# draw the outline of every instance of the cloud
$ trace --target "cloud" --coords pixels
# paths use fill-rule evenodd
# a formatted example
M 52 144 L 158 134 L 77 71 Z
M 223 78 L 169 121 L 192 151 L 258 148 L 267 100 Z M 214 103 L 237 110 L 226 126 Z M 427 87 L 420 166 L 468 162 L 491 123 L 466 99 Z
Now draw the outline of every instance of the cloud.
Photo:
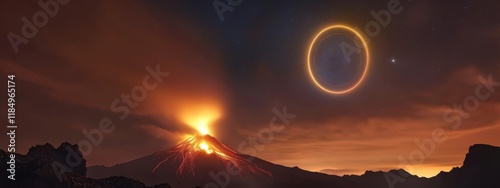
M 323 169 L 319 171 L 319 172 L 331 175 L 343 176 L 344 175 L 359 175 L 363 173 L 365 171 L 361 170 L 343 169 Z

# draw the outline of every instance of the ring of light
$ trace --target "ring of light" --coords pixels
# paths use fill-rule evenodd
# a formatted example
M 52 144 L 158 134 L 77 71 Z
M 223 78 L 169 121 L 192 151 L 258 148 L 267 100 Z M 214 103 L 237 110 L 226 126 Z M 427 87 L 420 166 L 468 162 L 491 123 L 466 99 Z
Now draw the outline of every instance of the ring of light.
M 328 93 L 335 94 L 342 94 L 347 93 L 351 91 L 357 87 L 363 80 L 366 75 L 367 72 L 369 67 L 369 60 L 370 58 L 369 53 L 368 46 L 365 40 L 360 33 L 353 29 L 347 26 L 343 25 L 334 25 L 326 28 L 320 31 L 314 38 L 309 47 L 307 55 L 307 64 L 308 72 L 310 76 L 313 81 L 319 88 Z M 313 73 L 311 66 L 311 61 L 310 63 L 312 49 L 313 49 L 318 38 L 324 33 L 328 31 L 334 29 L 343 29 L 353 33 L 359 38 L 363 46 L 366 53 L 366 61 L 364 70 L 359 80 L 351 87 L 344 90 L 335 90 L 329 89 L 320 84 L 316 79 Z

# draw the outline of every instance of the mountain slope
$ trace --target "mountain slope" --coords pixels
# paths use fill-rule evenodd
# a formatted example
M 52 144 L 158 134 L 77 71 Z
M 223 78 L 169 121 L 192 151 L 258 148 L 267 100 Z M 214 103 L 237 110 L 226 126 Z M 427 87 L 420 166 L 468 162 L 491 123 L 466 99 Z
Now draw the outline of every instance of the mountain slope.
M 301 185 L 306 186 L 318 184 L 314 187 L 320 187 L 324 184 L 331 185 L 338 185 L 344 182 L 340 177 L 305 171 L 298 168 L 290 168 L 273 164 L 263 160 L 244 155 L 241 155 L 242 158 L 249 159 L 252 164 L 271 172 L 272 176 L 265 174 L 256 174 L 241 172 L 239 174 L 237 169 L 233 170 L 228 170 L 224 164 L 219 163 L 214 155 L 204 155 L 197 159 L 194 174 L 187 174 L 181 175 L 177 174 L 177 168 L 180 162 L 173 160 L 169 160 L 162 165 L 154 172 L 151 171 L 157 164 L 165 159 L 169 155 L 168 151 L 155 153 L 123 164 L 116 165 L 110 168 L 102 166 L 89 167 L 88 176 L 96 178 L 118 175 L 138 179 L 149 185 L 168 182 L 173 187 L 186 187 L 205 186 L 211 182 L 220 185 L 224 185 L 230 181 L 229 187 L 278 187 L 294 185 Z
M 292 168 L 274 164 L 260 159 L 244 155 L 240 156 L 246 159 L 250 158 L 250 163 L 272 173 L 272 177 L 262 174 L 246 174 L 230 175 L 229 170 L 215 160 L 214 156 L 205 155 L 196 160 L 196 167 L 193 174 L 179 176 L 176 172 L 179 163 L 174 160 L 169 160 L 154 172 L 151 171 L 156 165 L 170 155 L 168 151 L 159 152 L 125 163 L 109 167 L 100 166 L 88 167 L 88 177 L 101 178 L 114 175 L 119 175 L 140 180 L 149 185 L 168 182 L 173 187 L 236 187 L 240 188 L 249 187 L 270 188 L 289 187 L 334 187 L 357 188 L 386 188 L 390 187 L 386 180 L 387 172 L 374 172 L 368 171 L 360 176 L 336 176 L 302 170 L 297 167 Z M 396 188 L 402 187 L 406 188 L 419 187 L 500 187 L 500 147 L 478 144 L 470 147 L 463 166 L 459 168 L 455 168 L 450 172 L 443 172 L 432 178 L 421 178 L 414 176 L 403 170 L 396 170 L 388 172 L 398 175 L 404 175 L 404 182 L 395 184 Z
M 403 170 L 393 170 L 389 172 L 377 172 L 367 171 L 364 175 L 335 176 L 306 171 L 296 167 L 292 168 L 274 164 L 263 160 L 245 155 L 238 154 L 240 158 L 248 159 L 249 163 L 271 173 L 272 177 L 265 173 L 244 173 L 233 167 L 228 168 L 213 155 L 207 154 L 197 156 L 194 162 L 195 168 L 192 174 L 177 175 L 178 161 L 169 159 L 154 172 L 151 171 L 157 164 L 173 153 L 169 151 L 159 152 L 125 163 L 111 167 L 97 166 L 86 168 L 84 160 L 74 168 L 72 172 L 63 174 L 62 181 L 59 181 L 51 165 L 55 161 L 64 164 L 68 154 L 67 147 L 78 150 L 78 146 L 64 143 L 56 149 L 49 144 L 33 146 L 26 155 L 17 154 L 16 161 L 16 181 L 7 180 L 7 171 L 1 171 L 0 175 L 4 176 L 0 181 L 1 187 L 46 187 L 63 188 L 67 187 L 128 188 L 145 188 L 149 185 L 164 183 L 153 187 L 157 188 L 164 187 L 185 188 L 204 187 L 208 188 L 223 187 L 230 187 L 244 188 L 248 187 L 269 188 L 291 188 L 308 187 L 329 188 L 333 187 L 344 188 L 392 188 L 385 179 L 389 173 L 404 177 L 404 182 L 399 182 L 392 187 L 399 188 L 418 188 L 422 187 L 445 188 L 495 188 L 500 187 L 500 148 L 482 144 L 477 144 L 470 147 L 462 167 L 457 167 L 448 172 L 443 172 L 432 178 L 421 178 L 414 176 Z M 0 168 L 7 169 L 8 154 L 0 149 Z

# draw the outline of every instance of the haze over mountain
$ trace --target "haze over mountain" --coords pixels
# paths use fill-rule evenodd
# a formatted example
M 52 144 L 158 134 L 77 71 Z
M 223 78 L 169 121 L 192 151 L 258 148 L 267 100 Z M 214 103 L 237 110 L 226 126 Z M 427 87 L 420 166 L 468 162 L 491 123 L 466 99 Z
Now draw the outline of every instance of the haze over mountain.
M 224 166 L 216 162 L 212 154 L 198 159 L 195 170 L 195 175 L 184 175 L 180 176 L 176 174 L 178 164 L 174 161 L 169 161 L 160 166 L 156 172 L 150 172 L 154 167 L 168 155 L 168 151 L 159 152 L 125 163 L 110 167 L 94 166 L 88 168 L 88 177 L 100 178 L 119 175 L 137 179 L 149 185 L 168 182 L 173 187 L 193 187 L 197 186 L 214 187 L 254 187 L 267 188 L 314 187 L 377 188 L 391 188 L 389 181 L 397 188 L 431 187 L 500 187 L 500 148 L 481 144 L 477 144 L 470 147 L 462 167 L 457 167 L 448 172 L 443 172 L 432 178 L 420 178 L 400 169 L 387 172 L 377 172 L 367 171 L 361 176 L 354 175 L 338 176 L 306 171 L 296 167 L 291 168 L 268 162 L 264 160 L 243 155 L 241 157 L 250 159 L 250 163 L 272 173 L 272 177 L 261 174 L 247 174 L 232 176 Z
M 477 144 L 470 147 L 462 166 L 454 168 L 449 172 L 442 172 L 433 178 L 420 178 L 402 170 L 394 170 L 387 172 L 379 172 L 367 171 L 362 175 L 353 175 L 337 176 L 303 170 L 297 167 L 290 168 L 245 155 L 240 156 L 249 160 L 251 164 L 271 172 L 272 176 L 261 173 L 235 173 L 227 170 L 225 166 L 217 160 L 215 155 L 205 154 L 196 159 L 193 173 L 178 175 L 177 171 L 178 163 L 170 159 L 152 173 L 152 169 L 167 156 L 171 155 L 170 150 L 160 151 L 129 162 L 108 167 L 102 166 L 93 166 L 86 168 L 84 159 L 71 173 L 62 174 L 63 181 L 59 182 L 51 164 L 55 161 L 63 163 L 68 153 L 65 148 L 69 146 L 76 150 L 77 146 L 64 143 L 56 149 L 50 144 L 33 146 L 26 155 L 18 155 L 17 164 L 16 186 L 7 180 L 7 172 L 3 170 L 0 174 L 4 177 L 0 183 L 9 187 L 110 187 L 120 187 L 141 188 L 158 184 L 153 187 L 177 187 L 182 188 L 197 187 L 234 187 L 243 188 L 248 187 L 271 188 L 318 187 L 359 188 L 404 188 L 431 187 L 445 188 L 500 187 L 500 147 L 481 144 Z M 7 168 L 7 153 L 0 149 L 0 163 L 2 168 Z M 395 184 L 388 183 L 388 179 Z

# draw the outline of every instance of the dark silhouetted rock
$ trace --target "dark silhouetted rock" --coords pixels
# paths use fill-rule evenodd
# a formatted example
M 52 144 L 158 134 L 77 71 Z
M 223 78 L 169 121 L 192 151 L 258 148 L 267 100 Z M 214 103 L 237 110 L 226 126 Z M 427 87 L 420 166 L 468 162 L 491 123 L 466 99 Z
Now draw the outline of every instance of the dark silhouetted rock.
M 500 187 L 500 147 L 496 147 L 482 144 L 477 144 L 470 147 L 465 159 L 462 167 L 453 168 L 449 173 L 443 172 L 439 173 L 438 175 L 430 180 L 434 186 L 445 187 L 467 188 L 472 187 Z
M 1 187 L 18 187 L 63 188 L 83 187 L 96 188 L 144 188 L 149 187 L 139 181 L 124 177 L 111 177 L 99 180 L 85 177 L 87 172 L 86 163 L 77 145 L 72 145 L 68 143 L 62 143 L 58 148 L 54 148 L 52 145 L 48 144 L 31 147 L 26 155 L 16 154 L 16 169 L 15 182 L 7 178 L 9 172 L 5 170 L 0 171 L 1 179 L 0 183 Z M 5 151 L 0 150 L 0 169 L 7 169 L 7 161 L 11 159 Z M 68 166 L 67 172 L 61 171 L 57 164 Z M 170 188 L 168 184 L 156 185 L 155 188 Z

